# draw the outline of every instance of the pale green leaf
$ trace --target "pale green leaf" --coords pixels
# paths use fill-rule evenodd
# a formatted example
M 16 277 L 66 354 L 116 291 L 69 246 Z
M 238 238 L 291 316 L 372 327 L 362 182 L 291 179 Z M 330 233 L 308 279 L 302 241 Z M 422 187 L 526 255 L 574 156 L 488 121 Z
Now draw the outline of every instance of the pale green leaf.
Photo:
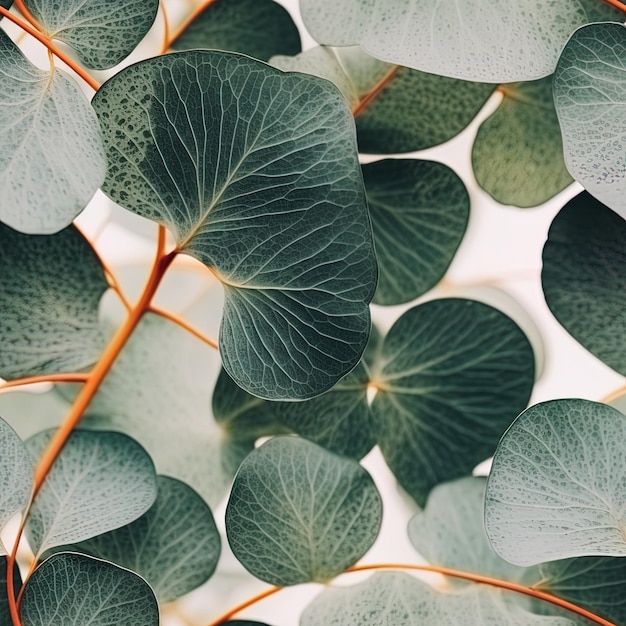
M 160 622 L 158 605 L 154 594 L 147 583 L 139 576 L 113 564 L 83 555 L 71 553 L 59 553 L 49 558 L 36 569 L 26 584 L 20 607 L 20 615 L 23 626 L 129 626 L 158 626 Z
M 624 537 L 626 502 L 626 418 L 618 411 L 606 405 L 579 399 L 548 401 L 532 406 L 521 414 L 502 438 L 495 455 L 486 493 L 485 519 L 487 532 L 494 549 L 504 558 L 512 563 L 523 566 L 575 556 L 626 556 L 626 542 Z
M 176 50 L 187 50 L 199 48 L 224 50 L 243 53 L 264 61 L 275 55 L 293 55 L 299 53 L 301 48 L 299 32 L 288 11 L 282 6 L 272 0 L 219 0 L 207 4 L 206 8 L 190 23 L 180 37 L 173 42 L 172 48 Z
M 364 165 L 363 172 L 372 222 L 379 268 L 379 281 L 374 303 L 384 305 L 402 304 L 416 298 L 426 292 L 440 280 L 449 266 L 464 235 L 469 216 L 469 197 L 463 182 L 450 168 L 437 162 L 408 159 L 390 159 Z
M 308 441 L 295 437 L 279 437 L 270 440 L 250 454 L 243 462 L 236 476 L 226 511 L 226 527 L 229 544 L 238 560 L 256 577 L 276 585 L 283 586 L 315 581 L 327 582 L 355 563 L 369 548 L 376 538 L 381 523 L 382 507 L 380 496 L 369 474 L 355 461 L 333 454 Z
M 7 584 L 7 556 L 0 556 L 0 624 L 9 626 L 11 624 L 11 620 L 9 608 Z M 16 595 L 19 591 L 22 583 L 18 567 L 14 567 L 13 571 L 14 573 L 14 588 Z
M 73 78 L 57 69 L 52 73 L 40 70 L 28 61 L 4 31 L 0 32 L 0 221 L 23 232 L 42 234 L 53 233 L 68 225 L 85 207 L 105 178 L 106 162 L 97 119 L 87 100 Z
M 157 495 L 154 467 L 150 458 L 139 444 L 121 433 L 78 430 L 72 433 L 49 473 L 31 508 L 27 525 L 29 541 L 34 551 L 40 554 L 52 547 L 81 541 L 125 525 L 135 520 L 149 509 Z M 34 436 L 25 443 L 34 459 L 41 457 L 55 431 L 45 431 Z
M 87 67 L 95 69 L 106 69 L 118 64 L 128 56 L 147 33 L 155 20 L 159 5 L 159 0 L 74 0 L 23 0 L 26 6 L 50 37 L 64 42 L 74 49 L 82 63 Z
M 327 390 L 356 365 L 366 344 L 370 322 L 368 304 L 373 296 L 377 273 L 364 189 L 357 157 L 353 119 L 340 94 L 326 81 L 299 74 L 286 74 L 248 57 L 215 51 L 186 51 L 148 60 L 129 67 L 105 83 L 93 100 L 102 124 L 110 166 L 104 188 L 120 205 L 172 228 L 179 249 L 201 260 L 219 276 L 225 288 L 225 306 L 220 332 L 220 353 L 226 370 L 236 382 L 254 395 L 274 399 L 306 399 Z

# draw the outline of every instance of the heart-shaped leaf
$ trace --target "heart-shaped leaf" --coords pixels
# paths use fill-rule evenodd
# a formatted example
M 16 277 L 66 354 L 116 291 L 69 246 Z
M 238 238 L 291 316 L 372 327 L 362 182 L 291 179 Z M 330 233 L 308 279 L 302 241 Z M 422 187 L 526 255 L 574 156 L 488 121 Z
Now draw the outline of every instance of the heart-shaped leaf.
M 147 60 L 129 67 L 105 83 L 93 100 L 102 125 L 110 164 L 104 190 L 126 208 L 168 226 L 174 232 L 179 251 L 190 254 L 209 266 L 225 285 L 225 306 L 220 332 L 220 352 L 226 369 L 236 382 L 254 395 L 274 399 L 306 399 L 327 390 L 356 365 L 366 344 L 370 322 L 368 304 L 374 293 L 377 271 L 362 179 L 357 157 L 353 120 L 340 94 L 328 82 L 304 75 L 286 74 L 248 57 L 216 51 L 187 51 Z M 128 94 L 138 94 L 132 105 Z

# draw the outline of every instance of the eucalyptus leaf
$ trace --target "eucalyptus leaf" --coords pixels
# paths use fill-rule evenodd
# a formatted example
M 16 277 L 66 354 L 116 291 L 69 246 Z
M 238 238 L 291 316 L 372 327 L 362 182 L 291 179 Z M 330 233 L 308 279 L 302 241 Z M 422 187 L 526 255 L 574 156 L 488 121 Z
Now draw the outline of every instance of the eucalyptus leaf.
M 9 626 L 11 621 L 8 598 L 7 579 L 7 556 L 0 556 L 0 624 Z M 14 590 L 16 594 L 20 591 L 22 582 L 18 567 L 13 568 Z
M 199 48 L 217 49 L 243 53 L 264 61 L 275 55 L 293 55 L 299 53 L 301 49 L 299 32 L 288 11 L 282 6 L 272 0 L 217 0 L 207 4 L 205 9 L 187 26 L 182 34 L 172 44 L 173 50 L 187 50 Z
M 187 51 L 147 60 L 123 70 L 105 83 L 94 98 L 94 105 L 101 121 L 110 165 L 104 191 L 126 208 L 165 225 L 174 232 L 178 250 L 190 254 L 209 266 L 224 284 L 225 306 L 220 332 L 220 352 L 225 368 L 236 382 L 254 395 L 274 399 L 306 399 L 327 390 L 356 365 L 366 344 L 370 322 L 368 304 L 375 290 L 377 270 L 364 190 L 357 156 L 353 120 L 339 92 L 326 81 L 303 75 L 287 74 L 247 57 L 216 51 Z
M 32 234 L 48 234 L 58 231 L 69 224 L 83 210 L 105 178 L 106 161 L 97 119 L 87 100 L 73 78 L 64 72 L 56 70 L 52 73 L 40 70 L 27 59 L 4 31 L 0 30 L 0 162 L 0 220 L 18 230 Z
M 355 563 L 370 547 L 376 538 L 381 524 L 382 506 L 380 496 L 369 474 L 355 461 L 333 454 L 306 440 L 295 437 L 276 437 L 253 451 L 243 462 L 236 476 L 226 511 L 226 530 L 231 549 L 243 566 L 256 577 L 275 585 L 284 586 L 308 582 L 327 582 Z
M 622 341 L 626 327 L 626 315 L 623 296 L 626 284 L 626 221 L 587 193 L 583 192 L 568 202 L 553 220 L 543 252 L 542 286 L 547 304 L 556 318 L 577 341 L 614 370 L 626 375 L 626 345 Z
M 626 545 L 623 529 L 625 525 L 626 497 L 623 487 L 626 480 L 626 418 L 618 411 L 606 405 L 579 399 L 547 401 L 533 406 L 519 416 L 502 438 L 495 455 L 486 493 L 485 516 L 486 529 L 493 547 L 506 561 L 523 566 L 575 556 L 626 556 Z
M 430 301 L 411 309 L 398 319 L 385 338 L 382 349 L 373 367 L 371 383 L 378 389 L 371 408 L 377 422 L 379 446 L 389 466 L 400 483 L 422 507 L 429 491 L 439 483 L 470 474 L 477 464 L 492 455 L 501 436 L 514 418 L 527 404 L 534 382 L 534 356 L 529 342 L 517 325 L 503 313 L 487 305 L 471 300 L 451 298 Z
M 126 58 L 149 31 L 156 17 L 159 5 L 159 0 L 70 0 L 24 0 L 24 4 L 50 37 L 64 42 L 73 48 L 84 66 L 94 69 L 106 69 L 118 64 Z
M 11 8 L 12 4 L 13 4 L 13 0 L 0 0 L 0 6 L 1 6 L 7 9 Z M 0 18 L 1 20 L 1 16 Z
M 142 447 L 132 439 L 120 433 L 77 430 L 72 433 L 52 468 L 32 505 L 27 523 L 27 531 L 30 544 L 38 556 L 52 547 L 81 541 L 125 525 L 135 520 L 151 507 L 157 495 L 154 467 L 150 458 Z M 50 441 L 55 431 L 44 431 L 29 439 L 26 443 L 33 458 L 40 458 Z
M 451 262 L 465 233 L 469 216 L 469 196 L 463 183 L 453 170 L 440 163 L 410 159 L 388 159 L 365 165 L 363 171 L 373 228 L 379 268 L 379 281 L 374 300 L 375 304 L 390 305 L 405 303 L 425 293 L 441 279 Z
M 159 608 L 154 594 L 147 583 L 135 574 L 110 563 L 75 553 L 59 553 L 46 560 L 35 570 L 25 586 L 20 607 L 20 616 L 23 626 L 56 626 L 61 623 L 65 626 L 139 626 L 159 626 Z

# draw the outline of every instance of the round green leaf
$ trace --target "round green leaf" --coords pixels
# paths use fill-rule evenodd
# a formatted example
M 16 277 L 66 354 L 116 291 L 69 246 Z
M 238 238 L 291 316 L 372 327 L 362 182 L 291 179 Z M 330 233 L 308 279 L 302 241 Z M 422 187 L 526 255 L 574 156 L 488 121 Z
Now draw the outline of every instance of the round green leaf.
M 272 0 L 218 0 L 208 5 L 173 43 L 172 48 L 176 50 L 187 50 L 199 48 L 215 49 L 239 52 L 267 62 L 273 55 L 293 55 L 299 53 L 301 49 L 299 32 L 288 11 L 282 6 Z
M 48 234 L 58 231 L 69 224 L 83 210 L 105 178 L 106 161 L 97 119 L 89 103 L 73 78 L 61 71 L 48 72 L 40 70 L 27 60 L 5 32 L 0 31 L 0 220 L 18 230 L 29 233 Z
M 369 474 L 356 462 L 329 452 L 306 440 L 294 437 L 278 437 L 270 440 L 250 454 L 243 462 L 236 476 L 226 511 L 226 528 L 229 543 L 236 557 L 253 575 L 274 585 L 285 586 L 308 582 L 327 582 L 356 562 L 370 547 L 376 538 L 381 523 L 382 507 L 380 496 Z
M 396 322 L 385 338 L 382 349 L 373 367 L 372 382 L 378 389 L 371 408 L 377 421 L 379 445 L 389 466 L 402 486 L 423 506 L 429 491 L 439 483 L 470 474 L 477 464 L 492 455 L 501 436 L 514 418 L 527 404 L 534 382 L 534 358 L 530 343 L 516 324 L 500 311 L 476 301 L 450 298 L 431 301 L 411 309 Z
M 372 222 L 379 268 L 379 281 L 374 300 L 375 304 L 390 305 L 405 303 L 423 294 L 440 280 L 449 266 L 464 235 L 469 215 L 469 197 L 463 182 L 450 168 L 437 162 L 408 159 L 388 159 L 362 166 Z
M 225 369 L 238 384 L 255 395 L 273 399 L 306 399 L 327 390 L 356 365 L 365 347 L 370 323 L 368 305 L 375 289 L 377 270 L 363 184 L 357 157 L 353 119 L 340 94 L 326 81 L 303 75 L 286 74 L 248 57 L 215 51 L 188 51 L 151 59 L 127 68 L 105 83 L 93 100 L 102 124 L 110 167 L 104 189 L 118 203 L 173 230 L 179 250 L 196 257 L 212 269 L 224 284 L 225 306 L 220 332 L 220 351 Z
M 110 626 L 159 626 L 159 608 L 154 594 L 147 583 L 139 576 L 113 564 L 83 555 L 71 553 L 59 553 L 44 561 L 34 572 L 25 586 L 20 609 L 20 616 L 23 626 Z
M 51 38 L 60 40 L 72 47 L 84 65 L 93 69 L 106 69 L 118 64 L 126 58 L 149 31 L 156 17 L 159 5 L 158 0 L 82 0 L 23 0 L 26 6 Z
M 626 556 L 626 543 L 623 530 L 626 526 L 626 418 L 618 411 L 606 405 L 579 399 L 547 401 L 531 407 L 522 413 L 504 435 L 495 455 L 487 486 L 485 511 L 486 529 L 493 547 L 504 558 L 512 563 L 523 566 L 575 556 L 595 555 Z
M 37 554 L 41 554 L 48 549 L 56 546 L 78 542 L 130 523 L 147 511 L 152 506 L 157 494 L 154 467 L 150 458 L 140 444 L 120 433 L 77 430 L 72 433 L 48 475 L 31 508 L 27 524 L 27 529 L 30 545 Z M 55 431 L 44 431 L 29 439 L 26 444 L 33 457 L 39 458 L 49 443 Z
M 626 288 L 626 221 L 584 191 L 568 202 L 553 220 L 543 252 L 542 286 L 547 304 L 556 318 L 576 340 L 605 363 L 622 374 L 626 374 L 626 344 L 622 342 L 626 329 L 626 311 L 624 295 Z

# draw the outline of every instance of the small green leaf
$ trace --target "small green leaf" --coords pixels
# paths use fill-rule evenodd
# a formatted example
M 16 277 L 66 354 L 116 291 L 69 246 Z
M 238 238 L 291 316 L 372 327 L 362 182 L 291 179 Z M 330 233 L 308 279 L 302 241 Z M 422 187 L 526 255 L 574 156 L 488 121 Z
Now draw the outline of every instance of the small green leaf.
M 487 487 L 485 513 L 486 529 L 493 547 L 504 558 L 514 564 L 524 566 L 575 556 L 626 556 L 625 527 L 626 495 L 622 487 L 626 470 L 626 418 L 618 411 L 606 405 L 579 399 L 569 399 L 540 403 L 524 411 L 511 426 L 502 439 L 495 455 Z
M 77 430 L 73 432 L 50 471 L 31 508 L 27 526 L 29 542 L 37 554 L 41 554 L 48 549 L 56 546 L 78 542 L 125 525 L 135 520 L 149 509 L 157 496 L 156 481 L 152 461 L 139 443 L 120 433 Z M 40 458 L 55 431 L 45 431 L 34 436 L 25 443 L 34 458 Z
M 23 626 L 110 626 L 159 626 L 159 608 L 154 594 L 147 583 L 139 576 L 113 564 L 83 555 L 71 553 L 59 553 L 44 561 L 34 572 L 25 586 L 20 609 L 20 616 Z
M 626 290 L 626 221 L 584 191 L 568 202 L 553 220 L 543 252 L 542 286 L 547 304 L 556 318 L 575 339 L 602 361 L 622 374 L 626 374 L 626 345 L 623 341 L 626 328 L 626 311 L 624 294 Z
M 450 168 L 437 162 L 408 159 L 388 159 L 362 166 L 372 222 L 379 268 L 379 281 L 374 303 L 384 305 L 402 304 L 416 298 L 431 288 L 441 279 L 451 262 L 464 235 L 469 216 L 469 197 L 463 182 Z
M 370 547 L 376 538 L 381 523 L 382 507 L 380 496 L 369 474 L 356 462 L 329 452 L 306 440 L 294 437 L 278 437 L 270 440 L 250 454 L 243 462 L 236 476 L 226 511 L 226 528 L 229 543 L 236 557 L 254 576 L 275 585 L 283 586 L 309 582 L 327 582 L 356 562 Z
M 564 163 L 561 133 L 553 102 L 552 89 L 552 75 L 537 81 L 502 85 L 500 89 L 504 96 L 500 106 L 479 128 L 472 150 L 472 164 L 478 184 L 498 202 L 519 207 L 532 207 L 546 202 L 572 182 Z
M 12 623 L 9 608 L 7 584 L 7 556 L 0 556 L 0 624 L 9 626 Z M 22 583 L 18 567 L 14 567 L 13 571 L 14 589 L 16 596 L 21 587 Z
M 187 50 L 199 48 L 224 50 L 242 53 L 264 61 L 275 55 L 293 55 L 299 53 L 301 49 L 299 32 L 288 11 L 282 6 L 272 0 L 218 0 L 208 5 L 173 43 L 172 48 L 176 50 Z
M 25 5 L 50 37 L 64 42 L 73 48 L 84 65 L 89 68 L 102 70 L 110 68 L 124 60 L 134 49 L 147 33 L 155 20 L 159 4 L 158 0 L 82 0 L 24 0 Z
M 47 72 L 40 70 L 30 63 L 4 31 L 0 31 L 0 220 L 18 230 L 29 233 L 46 234 L 55 232 L 68 225 L 83 210 L 105 178 L 106 162 L 97 119 L 87 100 L 73 78 L 61 71 Z
M 372 382 L 378 389 L 371 408 L 377 421 L 379 445 L 388 464 L 400 483 L 420 505 L 424 504 L 429 491 L 439 483 L 470 474 L 477 464 L 492 455 L 501 436 L 514 418 L 527 404 L 534 381 L 534 359 L 532 349 L 525 335 L 513 321 L 498 310 L 476 301 L 452 298 L 431 301 L 411 309 L 396 322 L 385 338 L 382 350 L 373 367 Z

